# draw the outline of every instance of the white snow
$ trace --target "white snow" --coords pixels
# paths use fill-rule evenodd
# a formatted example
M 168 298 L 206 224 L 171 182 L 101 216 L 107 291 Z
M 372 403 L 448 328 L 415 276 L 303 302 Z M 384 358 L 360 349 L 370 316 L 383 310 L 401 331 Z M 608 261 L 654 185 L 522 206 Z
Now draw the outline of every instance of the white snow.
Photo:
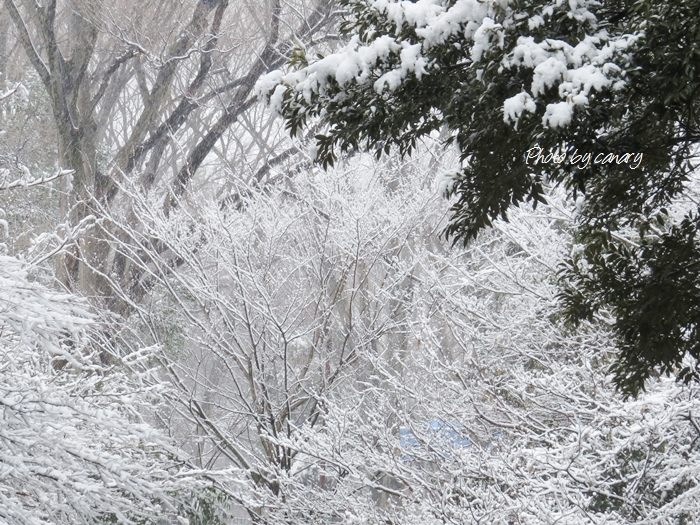
M 543 119 L 543 125 L 554 128 L 567 126 L 571 121 L 573 114 L 573 104 L 565 101 L 552 104 L 548 104 Z
M 505 100 L 503 107 L 504 117 L 504 121 L 516 123 L 523 112 L 527 111 L 534 114 L 536 110 L 536 105 L 534 99 L 525 91 Z

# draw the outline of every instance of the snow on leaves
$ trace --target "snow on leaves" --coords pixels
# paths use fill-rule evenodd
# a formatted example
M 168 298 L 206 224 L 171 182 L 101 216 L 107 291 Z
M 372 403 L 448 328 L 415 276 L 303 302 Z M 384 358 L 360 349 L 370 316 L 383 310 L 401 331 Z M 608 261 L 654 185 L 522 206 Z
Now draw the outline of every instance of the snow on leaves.
M 620 89 L 624 84 L 624 67 L 629 58 L 628 52 L 640 35 L 626 35 L 611 39 L 587 7 L 598 4 L 590 1 L 542 3 L 539 14 L 531 17 L 517 8 L 518 2 L 463 0 L 420 0 L 416 2 L 383 0 L 369 1 L 352 0 L 346 3 L 367 18 L 356 21 L 361 30 L 343 49 L 285 74 L 275 71 L 262 78 L 256 86 L 257 94 L 268 99 L 273 110 L 280 113 L 285 105 L 291 109 L 298 94 L 307 106 L 322 102 L 326 97 L 330 100 L 344 100 L 351 94 L 348 90 L 353 84 L 362 85 L 372 80 L 377 94 L 394 91 L 409 78 L 421 79 L 426 75 L 440 75 L 455 64 L 441 63 L 442 48 L 457 47 L 468 51 L 464 64 L 480 78 L 484 69 L 495 66 L 501 71 L 512 69 L 531 70 L 531 82 L 522 86 L 523 92 L 503 100 L 502 109 L 505 121 L 516 125 L 523 112 L 540 112 L 543 126 L 553 128 L 569 126 L 576 106 L 586 106 L 592 93 L 606 89 Z M 536 34 L 539 27 L 546 27 L 554 16 L 566 16 L 589 25 L 590 34 L 568 41 L 536 36 L 521 36 L 523 23 Z M 549 101 L 544 95 L 553 89 L 558 93 L 559 101 Z M 363 24 L 372 23 L 375 29 L 362 32 Z
M 559 97 L 564 100 L 546 104 L 543 125 L 554 128 L 567 126 L 571 121 L 574 105 L 586 106 L 589 101 L 588 97 L 592 92 L 610 88 L 619 89 L 625 84 L 621 77 L 622 68 L 610 60 L 620 60 L 636 37 L 626 36 L 614 41 L 605 41 L 604 32 L 596 36 L 587 36 L 580 42 L 573 46 L 564 41 L 548 39 L 538 42 L 531 36 L 519 36 L 516 47 L 501 61 L 502 68 L 526 68 L 532 70 L 532 81 L 525 98 L 520 93 L 504 101 L 504 118 L 517 124 L 518 117 L 525 110 L 534 113 L 533 106 L 524 104 L 534 102 L 552 88 L 557 87 Z

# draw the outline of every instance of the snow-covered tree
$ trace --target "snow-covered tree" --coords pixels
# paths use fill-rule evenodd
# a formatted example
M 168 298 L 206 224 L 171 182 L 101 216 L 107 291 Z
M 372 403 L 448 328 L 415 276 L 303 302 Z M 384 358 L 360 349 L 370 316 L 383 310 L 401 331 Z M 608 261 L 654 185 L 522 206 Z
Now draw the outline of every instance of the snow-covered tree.
M 611 286 L 645 277 L 662 292 L 664 283 L 653 274 L 666 264 L 675 280 L 676 259 L 645 272 L 652 250 L 644 242 L 672 241 L 659 220 L 642 236 L 618 224 L 599 262 L 585 226 L 597 196 L 576 203 L 567 197 L 566 175 L 589 173 L 570 165 L 556 172 L 521 169 L 525 134 L 547 148 L 571 131 L 573 144 L 600 145 L 579 126 L 586 110 L 605 125 L 599 104 L 623 95 L 634 72 L 617 62 L 639 60 L 646 36 L 620 30 L 642 11 L 609 2 L 351 2 L 359 35 L 347 48 L 287 75 L 275 74 L 259 84 L 297 125 L 318 115 L 340 119 L 320 144 L 319 159 L 334 160 L 331 146 L 374 145 L 419 153 L 408 161 L 389 156 L 378 162 L 356 152 L 326 173 L 312 167 L 299 142 L 279 152 L 275 124 L 257 126 L 269 115 L 251 99 L 252 81 L 285 52 L 283 13 L 294 6 L 272 2 L 258 40 L 248 49 L 226 31 L 229 23 L 249 22 L 226 0 L 181 2 L 171 14 L 168 36 L 156 39 L 109 2 L 48 1 L 43 4 L 5 0 L 25 44 L 49 39 L 32 58 L 51 85 L 51 105 L 68 107 L 78 142 L 61 146 L 66 159 L 82 155 L 81 173 L 14 178 L 0 171 L 0 189 L 64 179 L 76 215 L 56 232 L 35 238 L 32 262 L 0 257 L 0 523 L 140 522 L 189 517 L 194 524 L 230 512 L 260 523 L 690 523 L 698 509 L 698 389 L 655 376 L 637 401 L 624 401 L 606 370 L 615 360 L 614 336 L 619 334 L 619 311 L 603 308 L 611 300 L 593 295 L 592 319 L 574 333 L 562 326 L 556 304 L 558 263 L 568 256 L 576 263 L 567 276 L 574 290 L 587 287 L 608 260 Z M 105 318 L 86 302 L 39 284 L 36 262 L 67 253 L 67 282 L 83 274 L 90 299 L 123 315 Z M 437 233 L 466 224 L 445 217 L 444 190 L 457 206 L 487 204 L 483 232 L 466 246 L 450 247 Z M 307 41 L 328 12 L 326 2 L 304 9 L 294 19 L 310 21 L 297 40 Z M 677 306 L 692 323 L 693 272 L 686 272 Z M 100 133 L 115 141 L 101 162 L 91 118 L 100 114 Z M 542 202 L 536 210 L 514 206 L 506 223 L 497 217 L 528 196 Z M 190 463 L 209 483 L 195 482 L 174 444 L 188 451 Z M 456 155 L 434 146 L 438 133 L 457 142 Z M 610 258 L 618 240 L 643 256 Z M 691 204 L 676 201 L 667 211 L 679 224 Z M 696 233 L 690 220 L 683 233 L 691 262 Z M 469 174 L 493 169 L 483 186 L 469 186 Z M 228 79 L 228 57 L 240 57 L 240 75 Z M 208 152 L 227 169 L 200 169 Z M 503 170 L 512 176 L 505 201 L 498 185 Z M 140 9 L 145 19 L 165 4 L 157 0 Z M 625 174 L 647 173 L 645 162 Z M 587 191 L 595 185 L 597 175 L 583 181 Z M 395 125 L 387 139 L 379 125 Z M 170 434 L 166 440 L 146 420 Z
M 147 201 L 136 201 L 141 227 L 130 231 L 131 258 L 158 282 L 121 337 L 137 346 L 161 345 L 165 350 L 159 357 L 167 378 L 177 389 L 160 417 L 241 510 L 262 523 L 376 523 L 514 523 L 631 523 L 638 521 L 683 523 L 698 505 L 696 454 L 698 391 L 667 379 L 651 381 L 649 393 L 634 401 L 623 401 L 606 371 L 614 356 L 609 315 L 575 333 L 558 324 L 556 270 L 561 258 L 582 248 L 571 243 L 575 207 L 560 190 L 550 189 L 548 206 L 515 209 L 509 223 L 499 221 L 469 246 L 452 248 L 435 236 L 446 223 L 440 193 L 449 179 L 430 180 L 450 160 L 431 157 L 440 148 L 422 151 L 414 160 L 375 162 L 359 154 L 332 171 L 273 172 L 275 183 L 262 188 L 241 186 L 239 200 L 227 207 L 204 201 L 166 217 Z
M 613 367 L 618 385 L 630 395 L 639 392 L 655 369 L 687 379 L 697 376 L 700 291 L 698 274 L 700 255 L 695 210 L 698 201 L 685 198 L 696 164 L 699 96 L 696 53 L 699 37 L 693 24 L 700 6 L 696 0 L 673 2 L 598 0 L 420 0 L 413 2 L 386 0 L 346 0 L 349 15 L 344 28 L 351 42 L 334 53 L 314 59 L 300 47 L 288 73 L 276 72 L 261 79 L 257 88 L 286 119 L 293 134 L 318 117 L 329 125 L 318 141 L 318 161 L 331 165 L 338 152 L 364 147 L 383 152 L 411 153 L 419 137 L 444 128 L 462 152 L 452 186 L 452 220 L 444 230 L 453 240 L 466 242 L 521 201 L 545 202 L 544 183 L 560 183 L 574 196 L 582 194 L 577 236 L 588 246 L 569 262 L 565 291 L 566 313 L 574 323 L 589 318 L 602 307 L 613 311 L 619 356 Z
M 136 199 L 135 215 L 142 221 L 138 228 L 125 231 L 132 237 L 119 247 L 157 283 L 147 301 L 135 307 L 134 314 L 121 338 L 126 344 L 163 346 L 159 362 L 178 394 L 171 394 L 172 412 L 161 411 L 161 418 L 188 449 L 197 454 L 202 467 L 222 471 L 216 476 L 232 497 L 256 519 L 272 519 L 284 512 L 298 515 L 299 507 L 284 504 L 283 479 L 296 473 L 296 453 L 274 443 L 281 437 L 294 435 L 299 424 L 324 425 L 322 399 L 371 373 L 359 364 L 361 352 L 393 352 L 399 365 L 414 301 L 413 283 L 426 247 L 434 244 L 433 231 L 441 213 L 432 177 L 427 179 L 415 164 L 378 166 L 369 159 L 358 159 L 344 171 L 328 176 L 318 170 L 297 172 L 292 178 L 281 172 L 276 183 L 260 188 L 240 186 L 240 201 L 223 208 L 204 199 L 166 217 L 148 201 Z M 395 169 L 411 175 L 408 182 L 396 178 Z M 176 272 L 170 269 L 168 260 L 178 260 Z M 158 257 L 158 251 L 167 251 L 168 257 Z
M 570 241 L 570 207 L 550 193 L 553 206 L 541 206 L 536 214 L 522 208 L 513 211 L 511 223 L 496 222 L 493 228 L 466 249 L 422 256 L 413 291 L 413 312 L 398 366 L 390 345 L 384 352 L 363 351 L 359 357 L 370 374 L 323 398 L 323 425 L 301 424 L 291 436 L 280 436 L 276 443 L 298 453 L 296 471 L 282 479 L 286 508 L 275 518 L 282 521 L 294 501 L 298 519 L 317 524 L 332 517 L 346 523 L 484 523 L 569 524 L 693 523 L 700 503 L 698 451 L 700 392 L 696 386 L 683 386 L 666 377 L 650 381 L 649 391 L 634 401 L 624 401 L 606 371 L 615 351 L 607 329 L 590 325 L 578 333 L 565 332 L 557 322 L 555 268 Z M 310 486 L 317 487 L 311 498 L 307 496 Z
M 17 62 L 24 62 L 51 111 L 48 124 L 61 167 L 73 170 L 72 179 L 63 181 L 59 195 L 60 209 L 58 221 L 73 228 L 103 208 L 114 211 L 128 209 L 127 196 L 120 193 L 120 183 L 138 183 L 141 192 L 159 197 L 162 206 L 170 209 L 200 187 L 198 172 L 209 185 L 209 190 L 224 199 L 226 182 L 207 169 L 210 161 L 233 168 L 244 178 L 262 177 L 266 164 L 273 159 L 274 125 L 270 126 L 269 112 L 260 111 L 251 92 L 256 79 L 270 68 L 283 62 L 292 37 L 304 41 L 320 36 L 329 19 L 330 2 L 269 2 L 245 5 L 223 0 L 147 1 L 115 0 L 51 0 L 41 3 L 18 0 L 3 0 L 1 15 L 9 42 L 17 51 Z M 66 287 L 91 297 L 115 313 L 128 314 L 125 303 L 115 304 L 103 274 L 116 275 L 136 300 L 142 289 L 120 254 L 109 253 L 95 232 L 84 237 L 80 245 L 71 243 L 57 262 L 58 276 Z

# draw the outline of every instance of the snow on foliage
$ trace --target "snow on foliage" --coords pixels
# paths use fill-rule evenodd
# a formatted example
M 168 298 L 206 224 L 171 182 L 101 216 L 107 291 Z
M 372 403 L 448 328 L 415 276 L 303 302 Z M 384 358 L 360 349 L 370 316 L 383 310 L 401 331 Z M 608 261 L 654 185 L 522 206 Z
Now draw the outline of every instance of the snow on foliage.
M 30 278 L 24 264 L 16 258 L 0 255 L 0 523 L 15 525 L 90 523 L 100 520 L 127 523 L 143 522 L 177 514 L 176 493 L 189 493 L 195 486 L 189 481 L 176 452 L 158 432 L 142 420 L 138 408 L 152 397 L 116 368 L 103 366 L 94 351 L 96 341 L 92 337 L 97 320 L 84 301 L 51 290 Z
M 693 337 L 700 294 L 693 272 L 700 258 L 697 215 L 690 213 L 681 220 L 668 222 L 668 209 L 684 196 L 696 168 L 697 135 L 684 131 L 698 128 L 696 56 L 697 34 L 684 28 L 699 10 L 697 0 L 670 3 L 641 0 L 627 4 L 616 1 L 488 1 L 476 3 L 457 0 L 423 3 L 340 0 L 349 10 L 342 29 L 356 40 L 324 58 L 310 59 L 302 49 L 293 54 L 289 73 L 277 73 L 260 87 L 274 86 L 274 99 L 292 135 L 318 125 L 316 161 L 327 168 L 346 152 L 368 150 L 378 155 L 411 155 L 421 140 L 436 132 L 459 149 L 460 161 L 448 195 L 454 199 L 445 235 L 456 242 L 468 243 L 498 219 L 506 220 L 519 203 L 545 204 L 544 182 L 567 188 L 570 198 L 585 195 L 575 227 L 591 272 L 580 273 L 575 260 L 564 257 L 567 284 L 562 288 L 562 315 L 572 324 L 591 319 L 597 311 L 608 307 L 614 334 L 620 351 L 611 367 L 617 385 L 628 394 L 637 395 L 655 370 L 687 380 L 700 377 L 693 366 L 680 366 L 685 356 L 699 357 Z M 316 64 L 341 62 L 355 49 L 371 48 L 380 41 L 392 42 L 387 55 L 362 67 L 369 76 L 339 83 L 332 68 L 316 72 Z M 446 24 L 440 45 L 425 40 L 423 30 L 444 14 L 466 7 L 454 20 L 460 29 Z M 406 64 L 399 50 L 421 46 Z M 418 75 L 410 73 L 412 63 L 424 64 Z M 421 16 L 410 14 L 421 5 L 426 7 Z
M 285 97 L 299 96 L 308 104 L 320 97 L 330 96 L 329 101 L 346 99 L 351 94 L 344 89 L 373 80 L 375 92 L 393 91 L 411 76 L 419 80 L 426 75 L 444 75 L 446 64 L 435 58 L 441 46 L 469 49 L 469 56 L 464 58 L 464 65 L 476 71 L 495 65 L 502 71 L 516 68 L 533 70 L 531 85 L 523 86 L 524 92 L 502 101 L 505 120 L 516 124 L 524 109 L 534 114 L 534 104 L 539 101 L 545 108 L 542 124 L 549 127 L 565 127 L 570 123 L 574 106 L 586 106 L 592 93 L 608 88 L 620 89 L 624 84 L 623 66 L 628 59 L 627 52 L 640 35 L 625 35 L 611 38 L 587 7 L 599 4 L 592 0 L 543 3 L 538 14 L 533 17 L 516 2 L 501 0 L 420 0 L 413 2 L 398 0 L 351 0 L 346 2 L 351 9 L 364 9 L 363 15 L 387 33 L 355 36 L 342 49 L 285 74 L 275 71 L 261 78 L 256 85 L 256 92 L 269 100 L 273 111 L 280 113 Z M 545 24 L 555 15 L 569 17 L 590 26 L 592 33 L 571 44 L 564 40 L 519 36 L 515 45 L 505 46 L 505 40 L 514 38 L 512 30 L 524 19 L 532 31 Z M 557 88 L 561 101 L 547 103 L 543 96 L 550 88 Z

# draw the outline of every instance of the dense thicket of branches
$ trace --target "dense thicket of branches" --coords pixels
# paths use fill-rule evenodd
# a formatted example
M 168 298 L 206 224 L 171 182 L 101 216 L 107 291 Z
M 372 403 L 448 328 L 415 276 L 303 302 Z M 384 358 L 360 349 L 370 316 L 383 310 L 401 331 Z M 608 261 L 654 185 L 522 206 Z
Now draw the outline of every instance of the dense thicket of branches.
M 0 256 L 0 451 L 0 523 L 29 525 L 55 523 L 92 523 L 115 520 L 121 523 L 136 523 L 155 515 L 165 517 L 187 516 L 189 503 L 207 484 L 188 475 L 187 461 L 168 440 L 144 421 L 140 409 L 156 403 L 161 396 L 134 371 L 135 357 L 118 367 L 104 366 L 94 351 L 94 337 L 101 337 L 96 317 L 84 300 L 58 293 L 29 279 L 29 267 L 13 257 Z
M 171 395 L 172 411 L 159 415 L 236 503 L 258 520 L 270 523 L 372 522 L 461 523 L 522 521 L 526 523 L 632 523 L 639 520 L 688 520 L 697 504 L 697 390 L 667 380 L 651 382 L 650 391 L 634 402 L 624 402 L 606 372 L 616 352 L 605 322 L 568 334 L 557 325 L 556 266 L 571 247 L 572 207 L 559 192 L 549 193 L 550 206 L 541 206 L 536 214 L 516 209 L 510 224 L 497 221 L 492 230 L 465 249 L 452 248 L 435 237 L 446 222 L 438 183 L 425 176 L 442 163 L 427 153 L 417 161 L 378 163 L 361 156 L 334 171 L 302 173 L 263 192 L 251 191 L 235 212 L 204 202 L 186 214 L 165 218 L 140 201 L 137 214 L 146 223 L 132 232 L 134 246 L 157 240 L 174 253 L 182 265 L 171 275 L 165 258 L 140 261 L 159 276 L 152 301 L 137 308 L 138 320 L 128 328 L 134 345 L 163 345 L 160 363 L 179 393 Z

